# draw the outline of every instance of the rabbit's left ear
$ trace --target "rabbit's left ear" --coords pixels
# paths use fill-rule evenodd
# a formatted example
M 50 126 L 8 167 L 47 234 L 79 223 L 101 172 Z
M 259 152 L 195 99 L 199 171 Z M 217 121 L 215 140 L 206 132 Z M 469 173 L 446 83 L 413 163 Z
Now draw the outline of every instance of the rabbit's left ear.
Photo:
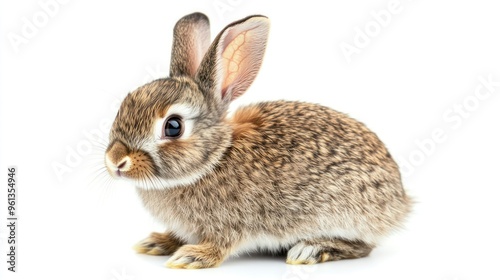
M 228 103 L 244 93 L 253 82 L 260 68 L 266 47 L 269 29 L 269 20 L 263 16 L 250 16 L 239 21 L 232 23 L 219 33 L 205 55 L 197 73 L 195 78 L 198 84 L 207 91 L 215 96 L 216 100 L 220 101 L 222 106 L 227 108 Z
M 194 13 L 183 17 L 176 24 L 174 28 L 174 34 L 171 58 L 170 73 L 170 77 L 181 76 L 194 76 L 210 44 L 210 29 L 209 20 L 203 13 Z

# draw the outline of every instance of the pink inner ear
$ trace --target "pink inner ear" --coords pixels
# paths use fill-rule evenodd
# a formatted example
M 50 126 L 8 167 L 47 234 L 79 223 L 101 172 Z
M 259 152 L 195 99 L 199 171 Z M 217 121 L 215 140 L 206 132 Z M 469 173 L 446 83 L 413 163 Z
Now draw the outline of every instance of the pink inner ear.
M 244 45 L 247 39 L 246 36 L 249 31 L 244 31 L 231 41 L 223 52 L 222 56 L 224 67 L 226 71 L 222 87 L 225 90 L 231 84 L 236 80 L 239 71 L 242 66 L 243 60 L 249 55 L 245 53 Z
M 222 99 L 230 100 L 234 100 L 245 92 L 254 80 L 262 62 L 263 55 L 266 45 L 268 28 L 267 21 L 256 19 L 251 19 L 246 22 L 228 29 L 226 35 L 223 39 L 221 46 L 223 49 L 221 55 L 221 62 L 223 70 L 221 82 Z

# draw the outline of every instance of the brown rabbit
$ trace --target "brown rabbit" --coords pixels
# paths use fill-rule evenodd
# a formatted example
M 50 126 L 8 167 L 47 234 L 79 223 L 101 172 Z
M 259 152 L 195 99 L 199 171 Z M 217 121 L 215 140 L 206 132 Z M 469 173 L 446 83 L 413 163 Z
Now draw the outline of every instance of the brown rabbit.
M 265 102 L 239 108 L 230 119 L 226 116 L 229 103 L 245 92 L 254 80 L 262 62 L 268 36 L 269 22 L 265 16 L 250 16 L 224 27 L 210 46 L 209 21 L 205 15 L 195 12 L 179 20 L 175 27 L 170 77 L 156 80 L 137 89 L 124 99 L 110 132 L 110 142 L 105 158 L 107 169 L 113 177 L 130 179 L 136 186 L 144 205 L 166 228 L 166 233 L 154 233 L 134 247 L 138 252 L 154 255 L 173 255 L 165 265 L 174 268 L 204 268 L 218 266 L 230 255 L 250 251 L 287 252 L 287 264 L 308 264 L 367 256 L 380 239 L 401 226 L 411 207 L 411 201 L 403 189 L 398 167 L 381 141 L 361 123 L 341 113 L 319 105 L 287 101 Z

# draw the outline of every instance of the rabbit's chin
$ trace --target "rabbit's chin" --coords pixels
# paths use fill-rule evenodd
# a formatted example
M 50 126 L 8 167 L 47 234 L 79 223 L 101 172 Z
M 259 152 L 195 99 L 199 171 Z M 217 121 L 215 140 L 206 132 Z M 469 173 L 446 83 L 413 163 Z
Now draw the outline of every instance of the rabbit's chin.
M 199 173 L 195 173 L 188 176 L 178 178 L 174 179 L 168 179 L 156 177 L 149 179 L 134 179 L 125 177 L 121 177 L 120 180 L 124 181 L 138 188 L 145 190 L 162 190 L 177 187 L 185 186 L 194 184 L 200 180 L 207 172 L 201 172 Z

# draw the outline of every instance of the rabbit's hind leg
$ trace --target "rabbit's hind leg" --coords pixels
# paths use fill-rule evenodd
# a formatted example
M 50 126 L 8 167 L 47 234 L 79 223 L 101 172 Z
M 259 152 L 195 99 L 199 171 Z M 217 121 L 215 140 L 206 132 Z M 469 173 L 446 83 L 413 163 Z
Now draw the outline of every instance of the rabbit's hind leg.
M 288 252 L 286 262 L 289 264 L 312 264 L 330 261 L 334 261 L 344 259 L 351 259 L 360 258 L 368 256 L 374 247 L 374 246 L 361 241 L 352 241 L 341 239 L 314 239 L 312 240 L 305 240 L 298 243 L 291 248 Z

